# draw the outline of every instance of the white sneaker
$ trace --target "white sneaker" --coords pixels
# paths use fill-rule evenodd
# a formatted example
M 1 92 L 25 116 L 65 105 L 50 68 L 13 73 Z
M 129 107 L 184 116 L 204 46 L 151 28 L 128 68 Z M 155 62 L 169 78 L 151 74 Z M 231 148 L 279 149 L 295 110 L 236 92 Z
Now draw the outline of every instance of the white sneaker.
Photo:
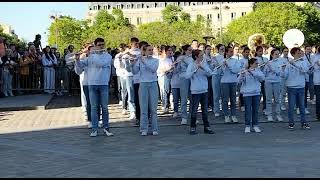
M 196 124 L 200 124 L 200 121 L 198 120 L 196 120 Z
M 6 93 L 3 94 L 5 95 L 3 96 L 8 97 L 8 94 Z
M 157 131 L 153 131 L 152 135 L 153 134 L 155 136 L 157 136 L 159 133 Z
M 119 105 L 122 105 L 123 102 L 121 101 L 119 101 Z
M 179 117 L 179 113 L 178 112 L 174 112 L 173 117 L 174 118 Z
M 230 116 L 225 116 L 225 123 L 230 123 L 231 121 L 229 117 Z
M 92 128 L 92 122 L 88 122 L 88 127 L 89 129 Z
M 108 130 L 110 129 L 104 129 L 103 131 L 106 136 L 113 136 L 115 135 Z
M 131 113 L 129 118 L 130 120 L 134 120 L 136 118 L 135 113 Z
M 269 122 L 273 122 L 273 117 L 271 116 L 267 116 L 267 121 Z
M 285 106 L 281 106 L 281 110 L 284 111 L 286 110 L 286 107 Z
M 250 133 L 251 131 L 251 130 L 250 126 L 246 126 L 245 129 L 245 133 Z
M 93 131 L 90 133 L 90 137 L 96 137 L 97 135 L 97 131 L 95 131 L 97 130 Z
M 243 106 L 241 106 L 240 110 L 241 108 L 241 112 L 244 112 L 245 111 L 245 107 Z
M 260 133 L 261 131 L 259 127 L 258 126 L 254 126 L 253 128 L 256 133 Z
M 141 132 L 141 136 L 147 136 L 147 132 Z
M 266 115 L 266 110 L 263 110 L 263 114 Z
M 187 119 L 183 118 L 182 117 L 181 124 L 182 125 L 187 125 Z
M 310 113 L 306 107 L 305 110 L 305 114 L 310 114 Z
M 276 116 L 278 121 L 281 122 L 283 121 L 283 117 L 282 119 L 281 115 L 278 115 Z
M 296 111 L 296 112 L 299 116 L 300 113 L 299 108 L 297 108 Z
M 215 113 L 215 117 L 219 117 L 221 115 L 219 113 Z
M 232 116 L 231 118 L 234 123 L 238 123 L 238 118 L 237 120 L 236 116 Z
M 100 128 L 103 127 L 103 121 L 99 121 L 98 125 Z
M 122 111 L 122 115 L 126 115 L 127 112 L 124 108 Z
M 12 92 L 11 93 L 10 91 L 9 96 L 14 96 Z
M 314 98 L 311 102 L 312 105 L 315 105 L 316 103 L 315 99 Z

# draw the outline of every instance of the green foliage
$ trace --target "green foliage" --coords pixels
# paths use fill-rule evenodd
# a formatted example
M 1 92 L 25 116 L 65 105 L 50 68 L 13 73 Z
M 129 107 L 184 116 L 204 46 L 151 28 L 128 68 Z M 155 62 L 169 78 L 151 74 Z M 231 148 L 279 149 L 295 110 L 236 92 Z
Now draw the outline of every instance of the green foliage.
M 161 12 L 163 17 L 163 21 L 170 24 L 178 21 L 180 15 L 182 11 L 182 8 L 181 7 L 170 4 L 165 7 L 167 8 L 164 8 Z
M 298 6 L 293 3 L 283 2 L 262 2 L 255 4 L 255 10 L 249 14 L 231 22 L 227 27 L 227 31 L 223 35 L 223 42 L 228 43 L 233 41 L 237 42 L 241 44 L 247 44 L 248 37 L 256 33 L 261 33 L 265 35 L 266 39 L 266 43 L 270 44 L 274 44 L 278 46 L 284 46 L 282 39 L 283 36 L 286 31 L 293 28 L 297 28 L 303 32 L 306 38 L 306 43 L 311 43 L 319 41 L 320 18 L 319 14 L 319 10 L 316 9 L 309 3 L 305 6 L 303 8 Z

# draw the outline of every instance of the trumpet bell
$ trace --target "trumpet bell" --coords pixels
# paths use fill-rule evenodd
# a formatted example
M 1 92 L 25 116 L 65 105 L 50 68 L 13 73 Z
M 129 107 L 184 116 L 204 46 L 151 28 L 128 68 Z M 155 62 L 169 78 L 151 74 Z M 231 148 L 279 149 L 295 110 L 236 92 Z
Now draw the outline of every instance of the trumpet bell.
M 305 39 L 304 35 L 300 30 L 296 29 L 289 29 L 288 32 L 287 30 L 283 36 L 283 42 L 287 48 L 291 49 L 291 48 L 295 47 L 299 47 L 303 45 Z

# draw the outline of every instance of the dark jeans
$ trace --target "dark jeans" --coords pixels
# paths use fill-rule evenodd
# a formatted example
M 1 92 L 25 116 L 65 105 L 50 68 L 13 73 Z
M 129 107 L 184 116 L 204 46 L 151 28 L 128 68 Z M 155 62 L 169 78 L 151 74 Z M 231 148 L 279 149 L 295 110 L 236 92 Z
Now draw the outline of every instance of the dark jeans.
M 240 107 L 244 106 L 245 105 L 245 101 L 243 96 L 244 95 L 240 93 L 239 98 L 239 103 Z M 260 99 L 260 96 L 259 97 Z
M 180 93 L 180 88 L 173 88 L 171 89 L 173 97 L 174 108 L 174 112 L 177 112 L 178 114 L 179 107 Z
M 87 117 L 89 122 L 91 122 L 91 106 L 89 94 L 89 86 L 87 85 L 83 85 L 83 91 L 85 96 L 86 102 L 86 111 Z M 98 108 L 97 112 L 98 116 L 98 120 L 100 120 L 100 108 Z M 100 104 L 99 101 L 100 101 L 98 98 L 98 104 Z
M 261 90 L 263 101 L 263 110 L 267 109 L 266 108 L 266 100 L 265 85 L 264 86 L 265 82 L 264 80 L 262 83 L 261 81 Z
M 204 93 L 200 94 L 191 94 L 192 99 L 191 104 L 191 127 L 196 127 L 197 112 L 199 104 L 200 102 L 201 104 L 202 118 L 204 126 L 205 127 L 209 127 L 210 125 L 208 119 L 208 95 L 207 93 Z
M 135 111 L 136 119 L 139 120 L 140 120 L 140 111 L 139 96 L 139 86 L 140 84 L 138 83 L 136 84 L 134 84 L 134 97 Z
M 306 81 L 305 86 L 304 90 L 305 88 L 304 99 L 304 104 L 305 108 L 309 107 L 307 105 L 307 95 L 309 90 L 310 84 L 311 83 L 307 82 Z M 296 101 L 297 103 L 298 101 L 298 97 L 296 97 Z M 296 108 L 298 108 L 298 104 L 296 103 Z
M 319 117 L 320 117 L 320 85 L 314 85 L 314 87 L 316 98 L 316 116 Z
M 305 123 L 306 122 L 305 118 L 305 114 L 304 97 L 305 92 L 304 88 L 289 88 L 288 86 L 288 102 L 289 106 L 288 115 L 289 123 L 294 123 L 294 117 L 293 119 L 294 113 L 294 108 L 296 104 L 298 104 L 300 112 L 300 117 L 301 123 Z
M 117 88 L 118 92 L 116 93 L 118 93 L 118 97 L 119 101 L 122 101 L 122 97 L 121 93 L 122 89 L 121 84 L 121 80 L 119 76 L 117 76 Z
M 252 126 L 254 126 L 258 125 L 258 116 L 260 101 L 260 95 L 256 95 L 258 96 L 248 96 L 244 97 L 245 105 L 245 124 L 246 126 L 250 126 L 252 119 Z
M 212 76 L 211 76 L 207 78 L 208 80 L 208 107 L 213 107 L 213 97 L 212 82 Z

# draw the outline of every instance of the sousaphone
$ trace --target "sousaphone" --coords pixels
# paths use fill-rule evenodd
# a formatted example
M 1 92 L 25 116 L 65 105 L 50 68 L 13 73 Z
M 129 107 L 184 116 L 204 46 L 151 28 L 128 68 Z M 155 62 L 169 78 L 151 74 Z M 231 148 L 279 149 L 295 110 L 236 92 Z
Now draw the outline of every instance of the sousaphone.
M 301 47 L 303 44 L 305 39 L 304 35 L 300 30 L 296 29 L 289 29 L 288 32 L 287 30 L 283 36 L 283 42 L 286 47 L 290 49 L 294 47 Z

